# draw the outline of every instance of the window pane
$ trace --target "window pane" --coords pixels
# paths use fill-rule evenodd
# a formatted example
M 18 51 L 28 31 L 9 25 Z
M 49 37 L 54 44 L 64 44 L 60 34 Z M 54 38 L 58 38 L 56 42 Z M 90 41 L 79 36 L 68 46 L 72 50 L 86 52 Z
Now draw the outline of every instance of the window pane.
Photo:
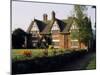
M 71 41 L 71 47 L 73 48 L 77 48 L 78 46 L 78 41 L 74 40 L 76 41 L 72 40 L 74 41 Z
M 59 42 L 53 42 L 54 47 L 55 46 L 59 46 Z
M 54 34 L 59 32 L 59 30 L 53 30 L 50 32 L 54 33 Z

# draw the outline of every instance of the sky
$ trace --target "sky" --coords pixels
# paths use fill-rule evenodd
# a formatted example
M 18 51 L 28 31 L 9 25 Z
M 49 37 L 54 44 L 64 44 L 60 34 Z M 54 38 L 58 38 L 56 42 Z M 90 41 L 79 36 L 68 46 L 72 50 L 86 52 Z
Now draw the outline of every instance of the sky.
M 12 31 L 18 28 L 20 28 L 24 30 L 25 32 L 29 26 L 32 20 L 33 22 L 34 18 L 36 19 L 43 20 L 43 14 L 45 13 L 48 15 L 48 19 L 51 19 L 51 12 L 54 11 L 55 11 L 56 15 L 56 18 L 61 19 L 66 19 L 71 16 L 72 16 L 73 12 L 73 9 L 74 5 L 64 4 L 56 4 L 52 3 L 54 4 L 48 3 L 43 3 L 29 2 L 12 1 Z M 90 7 L 92 6 L 87 6 L 87 10 L 86 14 L 90 17 L 88 18 L 91 18 L 92 23 L 92 27 L 94 30 L 95 20 L 95 9 L 93 8 Z

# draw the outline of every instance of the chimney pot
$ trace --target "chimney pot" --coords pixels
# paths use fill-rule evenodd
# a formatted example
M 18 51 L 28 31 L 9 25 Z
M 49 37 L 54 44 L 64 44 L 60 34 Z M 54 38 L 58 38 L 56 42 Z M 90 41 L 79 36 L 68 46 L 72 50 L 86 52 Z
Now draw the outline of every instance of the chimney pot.
M 55 13 L 56 12 L 52 11 L 52 20 L 55 20 Z

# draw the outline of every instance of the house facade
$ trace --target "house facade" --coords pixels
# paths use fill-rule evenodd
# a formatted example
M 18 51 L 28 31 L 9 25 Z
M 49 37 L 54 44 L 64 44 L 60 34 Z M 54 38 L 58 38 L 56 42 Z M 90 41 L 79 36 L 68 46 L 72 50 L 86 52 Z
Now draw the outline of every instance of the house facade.
M 43 47 L 43 45 L 47 46 L 48 48 L 48 45 L 52 45 L 54 49 L 55 48 L 79 48 L 83 49 L 86 48 L 84 49 L 88 48 L 82 43 L 81 43 L 79 39 L 80 39 L 79 34 L 78 36 L 79 30 L 79 28 L 77 22 L 75 21 L 75 17 L 69 17 L 68 19 L 64 19 L 60 20 L 61 19 L 56 18 L 56 15 L 54 11 L 52 11 L 51 15 L 52 19 L 50 20 L 48 20 L 48 16 L 47 14 L 43 14 L 43 19 L 42 21 L 35 19 L 33 20 L 35 21 L 32 21 L 27 30 L 27 32 L 29 35 L 28 40 L 27 38 L 27 43 L 28 47 L 35 48 L 33 47 L 39 46 Z

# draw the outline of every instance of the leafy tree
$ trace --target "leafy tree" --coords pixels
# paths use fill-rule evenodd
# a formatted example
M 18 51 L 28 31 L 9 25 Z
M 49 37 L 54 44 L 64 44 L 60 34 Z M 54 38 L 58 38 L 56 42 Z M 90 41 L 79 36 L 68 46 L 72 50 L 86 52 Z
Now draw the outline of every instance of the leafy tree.
M 24 48 L 23 45 L 25 41 L 26 31 L 25 33 L 22 29 L 18 28 L 19 29 L 15 29 L 12 34 L 12 48 L 17 49 Z
M 71 30 L 71 34 L 69 35 L 71 35 L 71 39 L 74 39 L 72 40 L 79 38 L 78 31 L 79 30 L 73 29 L 75 30 Z
M 79 25 L 79 27 L 83 26 L 83 19 L 85 15 L 85 11 L 87 10 L 86 6 L 80 5 L 74 5 L 74 9 L 75 15 L 77 19 L 77 21 Z
M 85 11 L 87 10 L 86 6 L 76 5 L 74 7 L 74 11 L 77 19 L 76 20 L 77 24 L 78 22 L 79 32 L 79 40 L 85 44 L 87 47 L 89 40 L 91 40 L 93 35 L 92 34 L 91 20 L 86 16 Z
M 93 37 L 91 24 L 90 18 L 89 20 L 86 16 L 83 20 L 83 25 L 80 31 L 80 33 L 81 39 L 80 37 L 81 42 L 82 42 L 86 45 L 88 45 L 88 41 L 92 39 Z

